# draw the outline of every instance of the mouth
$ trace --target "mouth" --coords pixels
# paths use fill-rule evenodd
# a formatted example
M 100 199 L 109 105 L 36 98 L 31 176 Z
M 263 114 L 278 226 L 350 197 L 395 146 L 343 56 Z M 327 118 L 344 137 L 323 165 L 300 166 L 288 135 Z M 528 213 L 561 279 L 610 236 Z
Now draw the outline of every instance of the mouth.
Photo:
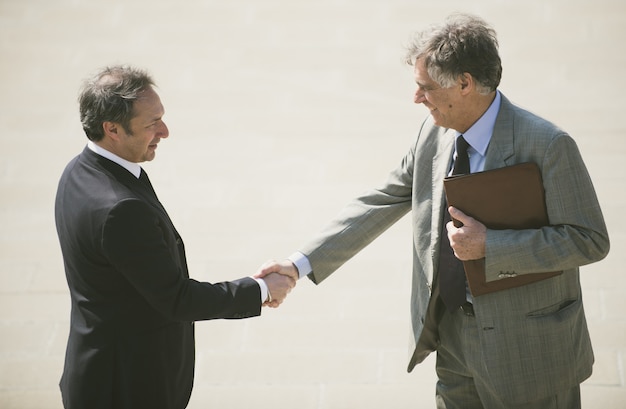
M 426 107 L 429 111 L 431 113 L 435 112 L 436 110 L 437 112 L 437 108 L 433 106 L 432 106 L 429 104 L 423 103 L 424 107 Z

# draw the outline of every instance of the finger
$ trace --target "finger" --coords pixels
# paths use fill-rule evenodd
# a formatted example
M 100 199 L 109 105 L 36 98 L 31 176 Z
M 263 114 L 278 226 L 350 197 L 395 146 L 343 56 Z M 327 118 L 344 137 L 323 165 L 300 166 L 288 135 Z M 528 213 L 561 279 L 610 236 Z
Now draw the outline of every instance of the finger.
M 277 307 L 281 304 L 280 303 L 278 300 L 274 300 L 268 305 L 272 308 L 279 308 Z
M 262 278 L 274 272 L 278 272 L 280 268 L 279 264 L 274 260 L 270 260 L 261 265 L 261 266 L 257 272 L 253 277 L 256 278 Z
M 292 278 L 293 280 L 297 280 L 299 277 L 298 271 L 294 264 L 290 261 L 286 260 L 281 263 L 276 264 L 280 267 L 280 271 L 276 271 L 279 273 L 288 277 Z
M 453 232 L 453 231 L 458 228 L 454 225 L 453 221 L 449 221 L 451 222 L 446 223 L 446 229 L 449 234 Z

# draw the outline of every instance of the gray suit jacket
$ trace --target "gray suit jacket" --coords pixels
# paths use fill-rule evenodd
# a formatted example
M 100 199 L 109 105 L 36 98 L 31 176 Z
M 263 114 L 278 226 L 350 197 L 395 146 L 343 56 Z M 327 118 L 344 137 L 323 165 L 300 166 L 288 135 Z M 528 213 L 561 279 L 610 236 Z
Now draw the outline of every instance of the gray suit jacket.
M 526 286 L 474 298 L 477 325 L 480 329 L 480 346 L 495 389 L 508 402 L 524 402 L 530 397 L 537 399 L 579 384 L 591 374 L 593 355 L 582 302 L 578 267 L 604 258 L 609 250 L 608 234 L 593 186 L 577 147 L 569 135 L 552 124 L 512 104 L 502 95 L 502 102 L 486 157 L 485 171 L 528 161 L 537 163 L 542 173 L 550 226 L 535 230 L 488 230 L 486 246 L 487 281 L 498 280 L 501 273 L 529 274 L 563 269 L 563 275 Z M 440 235 L 445 204 L 443 180 L 451 164 L 454 131 L 435 126 L 429 118 L 424 122 L 415 143 L 384 185 L 353 200 L 319 236 L 300 250 L 308 257 L 313 269 L 310 278 L 316 283 L 321 282 L 408 212 L 412 211 L 413 235 L 413 282 L 411 302 L 412 332 L 408 372 L 438 346 L 435 301 L 436 296 Z

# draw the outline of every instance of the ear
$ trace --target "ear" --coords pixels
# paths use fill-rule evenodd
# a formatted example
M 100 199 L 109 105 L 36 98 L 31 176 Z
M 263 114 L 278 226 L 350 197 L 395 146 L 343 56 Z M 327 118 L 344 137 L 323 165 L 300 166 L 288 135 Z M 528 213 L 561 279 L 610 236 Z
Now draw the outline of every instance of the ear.
M 120 136 L 121 125 L 117 123 L 108 121 L 106 121 L 102 123 L 102 125 L 105 137 L 109 137 L 114 140 L 117 141 L 120 139 L 121 135 Z
M 475 87 L 475 82 L 471 74 L 469 73 L 463 73 L 459 78 L 459 83 L 461 91 L 462 94 L 466 95 L 470 93 Z

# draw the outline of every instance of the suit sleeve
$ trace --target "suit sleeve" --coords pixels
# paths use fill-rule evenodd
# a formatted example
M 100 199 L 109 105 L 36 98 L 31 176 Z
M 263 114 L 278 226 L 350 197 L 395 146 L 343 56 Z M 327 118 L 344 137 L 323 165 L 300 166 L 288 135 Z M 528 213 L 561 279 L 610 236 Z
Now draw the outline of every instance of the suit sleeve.
M 548 216 L 550 225 L 536 230 L 515 230 L 488 231 L 486 247 L 486 259 L 487 281 L 495 280 L 500 271 L 514 272 L 521 274 L 550 271 L 568 270 L 600 260 L 607 255 L 609 248 L 609 238 L 598 200 L 591 180 L 575 142 L 566 134 L 560 134 L 549 144 L 541 163 Z
M 260 315 L 260 289 L 255 280 L 248 278 L 214 284 L 196 281 L 188 277 L 182 241 L 175 233 L 171 225 L 149 204 L 137 199 L 126 199 L 114 206 L 109 213 L 103 228 L 101 241 L 104 253 L 112 265 L 119 271 L 146 302 L 163 315 L 173 320 L 188 321 L 222 318 L 243 318 Z
M 313 282 L 320 283 L 348 260 L 369 244 L 411 210 L 412 190 L 413 148 L 403 160 L 399 167 L 390 174 L 385 184 L 380 188 L 372 190 L 353 200 L 344 207 L 340 213 L 316 238 L 300 249 L 301 253 L 307 256 L 312 267 L 313 271 L 310 277 Z

